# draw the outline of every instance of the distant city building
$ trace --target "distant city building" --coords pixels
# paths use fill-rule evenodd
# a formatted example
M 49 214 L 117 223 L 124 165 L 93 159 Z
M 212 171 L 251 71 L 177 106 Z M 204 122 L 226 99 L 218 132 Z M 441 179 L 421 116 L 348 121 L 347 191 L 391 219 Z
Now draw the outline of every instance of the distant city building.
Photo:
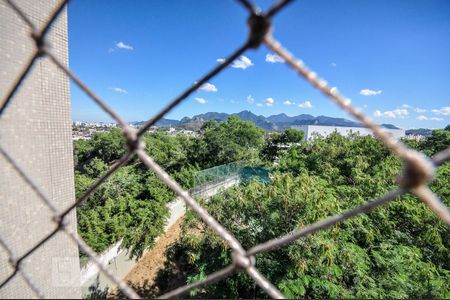
M 100 133 L 109 132 L 112 128 L 116 127 L 120 127 L 118 124 L 114 123 L 92 122 L 74 121 L 72 125 L 72 140 L 88 140 L 92 138 L 95 134 Z M 174 136 L 179 134 L 184 135 L 196 137 L 199 136 L 199 133 L 194 131 L 180 128 L 172 127 L 159 127 L 153 126 L 145 132 L 149 133 L 153 133 L 157 131 L 167 132 L 170 135 Z M 141 124 L 131 123 L 128 125 L 135 128 L 140 128 Z
M 73 124 L 73 126 L 93 127 L 110 127 L 108 128 L 116 127 L 119 125 L 115 123 L 96 122 L 88 122 L 78 121 L 74 121 Z
M 352 133 L 354 134 L 358 134 L 362 136 L 369 135 L 373 136 L 373 132 L 370 129 L 362 127 L 351 127 L 335 126 L 313 125 L 293 125 L 290 127 L 305 132 L 304 139 L 308 140 L 312 139 L 315 135 L 319 135 L 325 137 L 329 135 L 334 132 L 336 132 L 344 136 L 347 136 Z M 391 129 L 383 128 L 383 130 L 389 133 L 397 140 L 402 139 L 405 135 L 405 130 L 401 129 Z
M 423 135 L 419 135 L 407 134 L 405 137 L 405 139 L 409 140 L 422 141 L 426 140 L 427 138 L 427 137 Z

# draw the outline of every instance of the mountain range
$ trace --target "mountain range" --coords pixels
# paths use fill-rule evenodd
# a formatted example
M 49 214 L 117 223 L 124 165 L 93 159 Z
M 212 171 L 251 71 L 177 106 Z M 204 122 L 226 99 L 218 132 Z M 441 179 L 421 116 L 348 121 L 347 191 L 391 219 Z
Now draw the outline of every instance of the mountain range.
M 410 129 L 405 131 L 406 135 L 418 135 L 428 137 L 432 135 L 432 131 L 433 130 L 424 128 L 421 128 L 417 129 Z
M 342 118 L 337 118 L 325 116 L 319 116 L 315 117 L 308 114 L 302 114 L 295 116 L 289 116 L 283 113 L 266 117 L 261 115 L 257 115 L 247 110 L 231 114 L 215 112 L 208 112 L 203 114 L 199 114 L 192 117 L 185 117 L 180 120 L 168 119 L 163 118 L 156 123 L 156 126 L 165 127 L 169 126 L 176 127 L 183 127 L 187 129 L 199 129 L 204 122 L 211 120 L 215 120 L 219 122 L 225 121 L 229 116 L 236 116 L 245 121 L 251 121 L 257 126 L 265 130 L 270 131 L 282 130 L 291 126 L 292 125 L 317 125 L 340 126 L 363 127 L 361 123 Z M 382 124 L 383 127 L 391 129 L 399 129 L 395 125 L 389 124 Z M 133 122 L 134 124 L 139 125 L 144 122 Z

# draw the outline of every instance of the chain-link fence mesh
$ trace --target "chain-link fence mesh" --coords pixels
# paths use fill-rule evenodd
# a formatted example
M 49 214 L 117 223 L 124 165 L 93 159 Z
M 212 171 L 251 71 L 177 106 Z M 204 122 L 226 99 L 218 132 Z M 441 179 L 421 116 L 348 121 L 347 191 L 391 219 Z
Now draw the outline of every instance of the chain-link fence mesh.
M 270 169 L 265 167 L 254 165 L 251 162 L 241 161 L 234 162 L 198 171 L 194 175 L 194 184 L 193 188 L 189 190 L 190 194 L 206 198 L 208 198 L 212 195 L 207 192 L 212 190 L 216 187 L 221 187 L 221 189 L 226 189 L 239 183 L 244 183 L 249 181 L 255 179 L 261 182 L 269 183 L 270 181 L 269 175 Z
M 52 53 L 46 40 L 46 36 L 50 28 L 67 4 L 68 0 L 60 1 L 49 15 L 46 24 L 41 28 L 37 28 L 24 12 L 11 0 L 5 0 L 30 29 L 30 38 L 35 42 L 35 49 L 8 92 L 3 97 L 0 104 L 0 118 L 34 65 L 42 57 L 46 56 L 96 103 L 120 125 L 127 145 L 126 154 L 119 160 L 71 205 L 62 211 L 58 211 L 34 182 L 6 151 L 0 147 L 0 153 L 43 202 L 53 212 L 54 230 L 25 253 L 17 257 L 0 236 L 0 243 L 8 255 L 13 271 L 7 278 L 0 283 L 1 289 L 16 276 L 22 276 L 26 283 L 38 297 L 46 297 L 31 280 L 29 275 L 22 268 L 23 261 L 60 231 L 65 232 L 71 239 L 128 298 L 139 298 L 138 294 L 119 278 L 114 275 L 98 258 L 93 250 L 74 232 L 66 227 L 66 216 L 86 199 L 110 176 L 122 166 L 136 156 L 166 184 L 177 196 L 181 197 L 190 208 L 232 248 L 232 264 L 207 276 L 204 280 L 180 287 L 159 297 L 166 298 L 178 296 L 191 290 L 220 280 L 236 272 L 246 272 L 265 291 L 273 298 L 284 298 L 281 292 L 260 273 L 255 266 L 255 255 L 278 248 L 298 239 L 360 214 L 368 212 L 374 208 L 391 201 L 406 193 L 411 192 L 417 196 L 446 223 L 450 226 L 450 211 L 428 187 L 428 183 L 432 178 L 436 167 L 450 160 L 450 149 L 446 149 L 430 159 L 396 141 L 379 126 L 355 108 L 334 88 L 330 88 L 325 81 L 308 69 L 302 61 L 297 59 L 272 37 L 271 19 L 288 5 L 293 0 L 281 0 L 276 3 L 266 12 L 261 12 L 247 0 L 237 0 L 249 13 L 248 23 L 249 33 L 248 40 L 226 59 L 173 100 L 138 129 L 131 128 L 121 116 L 114 111 L 86 85 Z M 399 180 L 399 187 L 383 197 L 369 201 L 362 205 L 341 214 L 335 215 L 275 239 L 245 250 L 237 239 L 220 224 L 202 207 L 144 151 L 144 144 L 141 140 L 142 135 L 153 125 L 205 83 L 224 69 L 247 50 L 259 48 L 263 43 L 283 59 L 291 68 L 340 107 L 373 131 L 374 135 L 394 154 L 403 159 L 404 167 Z
M 235 176 L 239 176 L 242 170 L 245 166 L 245 162 L 242 162 L 234 162 L 227 164 L 217 166 L 199 171 L 194 174 L 194 187 L 198 187 L 209 183 L 213 183 L 222 181 Z
M 269 175 L 270 169 L 266 167 L 255 165 L 250 162 L 242 161 L 233 162 L 198 171 L 194 175 L 194 188 L 198 188 L 204 185 L 208 185 L 214 183 L 222 182 L 231 178 L 237 178 L 241 181 L 245 182 L 255 178 L 263 182 L 269 182 Z

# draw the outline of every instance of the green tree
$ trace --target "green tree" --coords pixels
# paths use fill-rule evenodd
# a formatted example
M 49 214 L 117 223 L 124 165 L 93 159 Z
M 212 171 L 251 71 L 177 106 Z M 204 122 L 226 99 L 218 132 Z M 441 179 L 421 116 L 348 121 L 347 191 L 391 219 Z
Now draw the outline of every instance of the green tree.
M 304 136 L 304 132 L 291 128 L 287 128 L 284 132 L 280 133 L 270 133 L 268 137 L 265 142 L 265 144 L 261 152 L 262 158 L 272 163 L 279 155 L 282 147 L 289 147 L 294 144 L 299 143 L 303 140 Z
M 83 238 L 95 251 L 100 252 L 119 240 L 123 238 L 122 247 L 130 249 L 130 255 L 135 257 L 141 255 L 145 249 L 153 245 L 154 239 L 161 234 L 168 214 L 166 203 L 174 198 L 173 194 L 153 173 L 148 171 L 139 160 L 135 159 L 127 166 L 121 167 L 92 194 L 82 205 L 77 208 L 78 224 L 78 231 Z M 115 161 L 125 153 L 125 142 L 120 130 L 115 128 L 108 132 L 95 134 L 91 140 L 82 140 L 74 143 L 74 153 L 76 160 L 75 185 L 77 199 L 93 184 L 95 180 L 106 172 Z M 189 138 L 181 136 L 170 136 L 162 132 L 144 135 L 146 150 L 159 163 L 174 176 L 179 177 L 186 176 L 183 185 L 189 188 L 193 181 L 194 167 L 185 164 L 187 159 L 186 152 L 192 142 Z
M 78 221 L 78 229 L 81 236 L 95 251 L 100 252 L 119 240 L 123 239 L 122 247 L 130 249 L 130 256 L 139 257 L 145 249 L 153 245 L 154 239 L 162 233 L 168 213 L 165 204 L 173 198 L 173 193 L 152 173 L 148 171 L 144 174 L 140 174 L 132 165 L 120 169 L 115 173 L 103 184 L 94 193 L 77 211 Z M 77 177 L 78 185 L 88 184 L 87 176 L 81 175 Z
M 262 148 L 260 153 L 263 160 L 265 160 L 269 162 L 272 162 L 277 158 L 279 150 L 279 142 L 281 139 L 281 133 L 275 132 L 273 132 L 268 134 L 263 147 Z
M 450 147 L 450 130 L 443 129 L 445 130 L 434 130 L 432 131 L 432 135 L 425 140 L 423 144 L 423 148 L 422 149 L 430 156 L 435 154 L 440 151 L 444 150 Z
M 76 167 L 79 171 L 83 166 L 83 165 L 95 157 L 107 163 L 110 163 L 120 158 L 125 152 L 126 147 L 124 138 L 120 129 L 116 128 L 112 128 L 109 132 L 103 132 L 93 135 L 92 140 L 80 140 L 75 142 L 74 148 Z
M 207 168 L 232 162 L 241 160 L 254 159 L 259 155 L 258 153 L 264 141 L 263 137 L 264 131 L 251 122 L 241 120 L 236 116 L 231 116 L 226 121 L 219 123 L 212 121 L 206 122 L 202 128 L 203 134 L 195 143 L 191 149 L 190 154 L 190 161 L 193 165 L 197 164 L 202 168 Z
M 281 142 L 284 143 L 298 143 L 302 141 L 304 137 L 304 132 L 293 128 L 289 128 L 285 130 L 281 136 Z
M 446 298 L 450 296 L 450 228 L 415 196 L 407 195 L 367 214 L 358 216 L 273 251 L 257 255 L 256 267 L 289 298 Z M 211 214 L 240 241 L 245 249 L 363 204 L 371 198 L 382 196 L 396 185 L 395 178 L 401 169 L 400 160 L 393 156 L 374 138 L 354 135 L 349 138 L 334 134 L 326 138 L 318 138 L 291 148 L 280 159 L 279 172 L 273 173 L 270 185 L 254 181 L 229 190 L 203 203 Z M 225 242 L 199 220 L 194 213 L 189 212 L 178 247 L 178 253 L 188 264 L 189 283 L 202 278 L 207 274 L 231 264 L 230 251 Z M 243 272 L 194 292 L 203 297 L 238 298 L 254 298 L 268 296 Z M 448 179 L 450 168 L 448 163 L 439 168 L 431 187 L 450 207 L 450 183 Z
M 171 136 L 165 132 L 155 132 L 155 133 L 144 135 L 144 141 L 146 145 L 146 151 L 156 162 L 162 166 L 169 172 L 180 170 L 184 166 L 187 164 L 188 160 L 187 153 L 189 148 L 192 143 L 192 138 L 181 136 L 182 135 L 175 136 Z
M 152 246 L 155 238 L 162 232 L 168 213 L 166 204 L 174 198 L 174 194 L 151 172 L 135 157 L 128 165 L 120 168 L 77 208 L 78 228 L 80 234 L 88 244 L 97 252 L 103 251 L 112 244 L 122 239 L 122 246 L 129 249 L 132 256 L 140 256 L 145 249 Z M 208 164 L 218 162 L 216 158 L 205 151 L 202 143 L 217 144 L 222 137 L 221 143 L 227 145 L 230 138 L 232 148 L 223 147 L 221 155 L 227 159 L 246 157 L 261 144 L 262 132 L 251 123 L 232 118 L 224 124 L 217 125 L 220 130 L 220 135 L 216 136 L 212 127 L 207 129 L 206 138 L 198 139 L 181 135 L 172 136 L 163 131 L 143 135 L 143 139 L 146 145 L 145 151 L 151 156 L 185 188 L 189 189 L 194 186 L 194 175 L 205 158 L 200 161 L 192 159 L 191 153 L 202 153 L 207 156 Z M 125 140 L 119 128 L 114 128 L 107 132 L 97 133 L 89 140 L 82 140 L 74 142 L 74 154 L 76 163 L 75 180 L 76 197 L 78 198 L 101 176 L 105 173 L 116 160 L 123 156 L 126 150 Z M 196 147 L 200 147 L 200 151 L 195 151 Z

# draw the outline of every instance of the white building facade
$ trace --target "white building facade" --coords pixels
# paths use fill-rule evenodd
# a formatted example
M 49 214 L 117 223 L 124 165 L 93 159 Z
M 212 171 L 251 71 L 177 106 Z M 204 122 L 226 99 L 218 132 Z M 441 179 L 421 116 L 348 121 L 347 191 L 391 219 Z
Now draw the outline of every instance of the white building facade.
M 336 132 L 344 136 L 347 136 L 351 134 L 358 134 L 362 136 L 370 135 L 373 136 L 374 134 L 370 129 L 362 127 L 353 127 L 335 126 L 313 125 L 293 125 L 290 127 L 304 132 L 304 140 L 311 140 L 314 136 L 319 135 L 323 137 L 326 137 L 332 133 Z M 392 129 L 382 128 L 387 132 L 393 136 L 397 141 L 405 136 L 405 129 Z

